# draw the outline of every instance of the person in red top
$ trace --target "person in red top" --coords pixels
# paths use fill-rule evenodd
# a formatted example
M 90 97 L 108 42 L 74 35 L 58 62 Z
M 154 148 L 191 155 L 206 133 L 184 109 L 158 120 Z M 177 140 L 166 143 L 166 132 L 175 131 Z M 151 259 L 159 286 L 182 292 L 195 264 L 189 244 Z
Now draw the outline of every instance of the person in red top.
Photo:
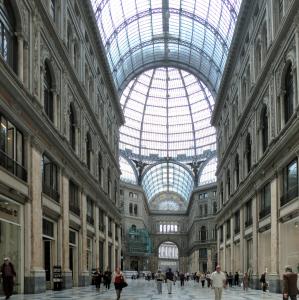
M 9 299 L 13 292 L 14 280 L 14 279 L 16 276 L 16 272 L 15 272 L 13 264 L 11 263 L 9 258 L 4 258 L 4 262 L 1 268 L 1 272 L 3 281 L 3 290 L 6 297 L 5 299 Z
M 112 281 L 114 284 L 117 296 L 117 300 L 119 300 L 122 290 L 123 286 L 124 288 L 124 283 L 126 282 L 125 278 L 119 267 L 116 267 L 115 272 L 114 272 Z

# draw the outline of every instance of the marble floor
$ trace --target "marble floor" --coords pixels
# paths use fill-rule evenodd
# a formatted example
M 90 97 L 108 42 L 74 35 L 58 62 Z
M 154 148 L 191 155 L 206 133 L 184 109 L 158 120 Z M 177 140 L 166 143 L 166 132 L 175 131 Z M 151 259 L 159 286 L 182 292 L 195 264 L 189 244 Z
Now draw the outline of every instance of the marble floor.
M 214 300 L 213 290 L 206 288 L 201 288 L 197 283 L 196 285 L 193 281 L 186 284 L 185 287 L 181 287 L 177 284 L 173 288 L 172 294 L 168 296 L 166 285 L 163 284 L 163 295 L 157 295 L 155 282 L 151 281 L 149 282 L 142 279 L 138 280 L 128 280 L 128 287 L 124 289 L 120 299 L 125 300 L 156 300 L 160 299 L 185 300 L 202 300 L 209 299 Z M 48 291 L 47 293 L 34 295 L 15 295 L 11 297 L 11 300 L 40 300 L 79 299 L 94 300 L 98 299 L 105 300 L 112 300 L 116 299 L 115 291 L 113 286 L 109 291 L 101 288 L 100 292 L 96 291 L 94 287 L 90 286 L 91 287 L 78 288 L 74 288 L 70 290 L 66 290 L 59 292 Z M 258 300 L 262 299 L 275 300 L 282 300 L 282 295 L 277 294 L 265 293 L 254 290 L 250 290 L 246 293 L 240 288 L 227 288 L 224 292 L 222 300 Z M 4 299 L 0 297 L 1 300 Z

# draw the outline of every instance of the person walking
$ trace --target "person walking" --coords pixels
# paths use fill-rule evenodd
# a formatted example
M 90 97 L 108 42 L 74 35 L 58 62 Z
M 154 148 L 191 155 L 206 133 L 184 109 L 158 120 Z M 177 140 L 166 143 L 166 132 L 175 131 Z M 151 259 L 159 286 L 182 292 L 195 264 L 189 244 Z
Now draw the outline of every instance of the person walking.
M 125 278 L 119 267 L 116 267 L 115 271 L 113 275 L 112 281 L 114 284 L 116 292 L 117 298 L 117 300 L 121 299 L 120 298 L 121 293 L 124 286 L 127 286 Z
M 110 289 L 111 279 L 112 273 L 109 268 L 108 266 L 107 268 L 103 275 L 105 288 L 109 290 Z
M 248 273 L 246 272 L 245 271 L 243 278 L 243 289 L 246 293 L 248 291 L 249 279 Z
M 230 271 L 227 277 L 228 283 L 230 288 L 231 286 L 232 288 L 233 282 L 233 275 Z
M 215 300 L 221 300 L 223 288 L 226 288 L 226 280 L 225 272 L 224 274 L 221 270 L 220 264 L 216 266 L 216 271 L 213 272 L 211 276 L 211 285 L 213 290 L 214 288 L 215 296 Z
M 156 274 L 156 278 L 157 288 L 158 294 L 162 294 L 162 284 L 165 279 L 164 274 L 160 271 L 162 270 L 158 270 Z
M 298 275 L 292 271 L 292 269 L 290 266 L 286 266 L 285 268 L 285 272 L 283 275 L 283 299 L 287 299 L 296 300 L 297 298 L 298 291 L 297 284 Z
M 202 288 L 204 288 L 205 284 L 206 277 L 204 273 L 203 272 L 200 276 L 200 280 L 202 285 Z
M 102 271 L 97 268 L 96 271 L 95 276 L 95 280 L 94 278 L 95 282 L 96 288 L 98 290 L 100 290 L 100 286 L 102 281 L 103 275 Z
M 174 278 L 174 274 L 171 269 L 172 268 L 169 268 L 165 275 L 166 277 L 167 288 L 168 290 L 168 294 L 172 294 L 172 286 Z
M 4 262 L 1 268 L 1 271 L 3 283 L 3 291 L 6 297 L 5 299 L 9 299 L 12 294 L 13 294 L 14 280 L 16 276 L 16 273 L 13 265 L 8 257 L 6 257 L 5 259 L 4 257 Z
M 239 273 L 237 272 L 235 272 L 234 281 L 234 285 L 239 286 Z
M 207 283 L 207 287 L 210 288 L 211 284 L 211 276 L 210 272 L 207 272 L 206 277 Z
M 181 272 L 179 276 L 180 278 L 180 283 L 181 287 L 184 286 L 185 276 L 183 272 Z
M 266 292 L 267 287 L 266 278 L 266 272 L 262 274 L 260 280 L 262 287 L 263 292 Z

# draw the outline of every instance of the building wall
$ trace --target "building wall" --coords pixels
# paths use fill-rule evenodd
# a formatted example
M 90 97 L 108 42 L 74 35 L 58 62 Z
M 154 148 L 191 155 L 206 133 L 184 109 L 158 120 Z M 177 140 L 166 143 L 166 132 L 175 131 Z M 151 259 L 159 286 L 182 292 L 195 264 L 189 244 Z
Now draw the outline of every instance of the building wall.
M 6 58 L 0 55 L 0 114 L 2 118 L 2 140 L 11 145 L 9 140 L 14 139 L 14 150 L 1 148 L 0 183 L 1 219 L 15 223 L 16 227 L 10 227 L 5 223 L 4 237 L 17 231 L 13 236 L 18 250 L 11 245 L 0 245 L 1 256 L 11 256 L 14 264 L 18 266 L 18 274 L 19 292 L 38 293 L 52 287 L 52 282 L 46 282 L 45 261 L 50 259 L 50 269 L 55 265 L 61 265 L 65 288 L 89 284 L 91 269 L 97 267 L 101 259 L 104 269 L 110 261 L 111 268 L 120 263 L 121 242 L 120 237 L 121 216 L 119 210 L 119 190 L 118 135 L 119 127 L 124 121 L 104 56 L 92 8 L 88 1 L 83 5 L 81 1 L 55 1 L 56 5 L 52 11 L 49 0 L 27 0 L 21 1 L 11 0 L 11 4 L 15 15 L 16 49 L 14 56 L 16 67 L 11 67 Z M 45 189 L 45 155 L 50 158 L 51 164 L 57 168 L 57 184 L 50 183 L 52 189 Z M 77 205 L 75 213 L 69 202 L 70 194 L 70 182 L 75 183 Z M 51 83 L 48 91 L 53 102 L 53 117 L 49 112 L 45 83 L 47 76 L 51 76 Z M 7 124 L 17 132 L 15 136 L 8 136 L 4 128 Z M 75 147 L 70 144 L 70 128 L 74 125 Z M 103 213 L 103 227 L 99 222 L 100 208 Z M 70 248 L 72 248 L 74 259 L 70 263 Z M 75 124 L 69 124 L 72 113 Z M 72 281 L 71 264 L 74 271 L 74 276 Z M 89 133 L 89 147 L 86 146 Z M 101 153 L 102 162 L 98 161 Z
M 298 88 L 299 26 L 298 19 L 299 5 L 298 1 L 286 1 L 267 0 L 263 1 L 244 1 L 234 39 L 213 115 L 212 122 L 217 128 L 218 152 L 218 168 L 217 172 L 218 186 L 219 212 L 217 216 L 218 232 L 218 253 L 220 262 L 226 271 L 250 272 L 252 286 L 259 288 L 258 279 L 263 272 L 267 272 L 270 290 L 279 292 L 284 267 L 287 263 L 297 270 L 299 253 L 298 248 L 298 209 L 298 121 L 297 117 L 299 98 Z M 292 108 L 288 116 L 285 103 L 290 103 Z M 294 171 L 291 176 L 290 165 L 291 161 Z M 268 135 L 267 144 L 262 144 L 266 139 Z

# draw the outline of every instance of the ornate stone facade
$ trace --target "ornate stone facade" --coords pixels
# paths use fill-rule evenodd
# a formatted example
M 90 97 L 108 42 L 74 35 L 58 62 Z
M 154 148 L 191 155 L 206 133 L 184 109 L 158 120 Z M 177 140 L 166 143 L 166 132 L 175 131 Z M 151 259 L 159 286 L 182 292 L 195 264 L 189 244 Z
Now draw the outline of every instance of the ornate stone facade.
M 217 99 L 212 122 L 217 128 L 218 136 L 218 205 L 220 210 L 217 216 L 218 236 L 218 256 L 224 270 L 234 272 L 249 272 L 252 286 L 259 289 L 259 277 L 266 271 L 271 291 L 280 291 L 280 283 L 285 265 L 290 265 L 296 270 L 299 255 L 298 230 L 298 125 L 298 79 L 299 25 L 298 21 L 299 7 L 298 1 L 263 0 L 265 1 L 244 1 L 240 12 L 239 21 L 221 86 Z M 228 107 L 238 107 L 234 110 L 229 110 Z
M 1 204 L 20 206 L 20 234 L 14 236 L 19 246 L 19 258 L 12 248 L 1 249 L 1 256 L 18 257 L 17 261 L 13 261 L 18 267 L 18 292 L 37 293 L 53 287 L 53 265 L 61 266 L 64 288 L 89 284 L 92 269 L 100 266 L 113 268 L 120 263 L 121 246 L 120 231 L 121 220 L 119 194 L 118 131 L 124 120 L 115 89 L 103 53 L 99 33 L 90 2 L 72 1 L 26 0 L 19 1 L 10 0 L 16 24 L 17 51 L 13 54 L 17 64 L 15 72 L 0 55 L 0 112 L 2 129 L 1 144 L 0 191 Z M 16 135 L 8 135 L 6 129 L 16 129 Z

